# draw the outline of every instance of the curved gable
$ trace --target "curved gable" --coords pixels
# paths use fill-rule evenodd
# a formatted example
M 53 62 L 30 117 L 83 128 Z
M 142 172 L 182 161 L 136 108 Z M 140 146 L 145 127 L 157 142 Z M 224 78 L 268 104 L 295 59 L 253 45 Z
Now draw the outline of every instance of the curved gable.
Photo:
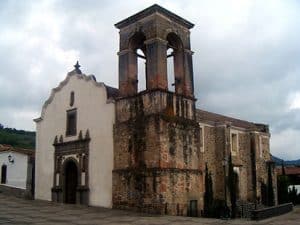
M 102 82 L 97 82 L 95 76 L 93 75 L 79 74 L 74 70 L 70 72 L 69 72 L 66 77 L 63 81 L 59 83 L 59 85 L 51 90 L 51 93 L 49 97 L 45 102 L 42 107 L 41 116 L 38 118 L 34 119 L 35 122 L 39 122 L 44 119 L 45 112 L 47 108 L 52 102 L 56 94 L 62 90 L 69 82 L 71 78 L 71 77 L 75 76 L 79 79 L 84 81 L 89 82 L 96 87 L 102 88 L 106 88 L 106 95 L 107 103 L 111 103 L 114 102 L 114 98 L 118 96 L 118 89 L 111 87 L 107 86 Z

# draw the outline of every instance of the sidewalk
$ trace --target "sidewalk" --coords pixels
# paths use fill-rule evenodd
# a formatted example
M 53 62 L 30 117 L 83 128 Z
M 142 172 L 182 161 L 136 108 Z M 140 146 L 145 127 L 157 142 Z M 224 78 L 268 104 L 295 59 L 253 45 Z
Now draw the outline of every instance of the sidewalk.
M 26 200 L 4 195 L 0 193 L 0 224 L 13 225 L 27 225 L 31 224 L 38 225 L 71 225 L 75 224 L 80 225 L 100 225 L 104 224 L 117 225 L 156 225 L 160 224 L 169 225 L 188 225 L 201 224 L 206 225 L 229 224 L 241 224 L 245 225 L 256 224 L 260 224 L 267 225 L 272 224 L 283 225 L 300 225 L 300 208 L 296 207 L 293 212 L 277 217 L 257 222 L 246 220 L 224 220 L 200 218 L 166 216 L 146 215 L 127 211 L 101 208 L 99 207 L 91 207 L 72 205 L 59 204 L 50 202 L 35 200 Z

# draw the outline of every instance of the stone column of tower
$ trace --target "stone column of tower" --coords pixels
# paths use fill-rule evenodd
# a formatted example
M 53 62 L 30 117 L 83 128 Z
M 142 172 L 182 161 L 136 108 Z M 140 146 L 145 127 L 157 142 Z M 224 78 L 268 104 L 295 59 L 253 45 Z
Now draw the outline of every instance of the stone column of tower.
M 202 161 L 200 151 L 199 126 L 195 119 L 195 100 L 193 90 L 192 52 L 190 48 L 190 30 L 193 24 L 156 4 L 114 25 L 120 30 L 119 72 L 119 86 L 121 97 L 116 100 L 116 123 L 114 129 L 114 160 L 113 183 L 113 207 L 118 208 L 128 208 L 146 212 L 175 215 L 187 215 L 192 211 L 198 213 L 203 203 L 203 190 Z M 137 49 L 143 51 L 146 62 L 146 90 L 138 93 L 137 89 L 138 81 L 137 77 L 138 69 L 137 62 Z M 170 57 L 174 57 L 174 68 L 175 92 L 168 91 L 167 51 L 170 47 L 173 51 Z

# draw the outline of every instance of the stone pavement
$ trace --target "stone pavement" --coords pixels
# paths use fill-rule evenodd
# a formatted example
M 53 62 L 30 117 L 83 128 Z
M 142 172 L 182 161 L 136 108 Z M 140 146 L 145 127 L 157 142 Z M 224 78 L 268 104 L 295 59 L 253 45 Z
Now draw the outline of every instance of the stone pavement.
M 300 208 L 296 207 L 294 211 L 285 215 L 257 222 L 246 220 L 224 220 L 199 218 L 168 216 L 156 216 L 136 213 L 120 210 L 108 209 L 97 207 L 91 207 L 72 205 L 67 205 L 35 200 L 26 200 L 0 194 L 0 224 L 11 225 L 26 225 L 30 224 L 39 225 L 72 225 L 103 225 L 101 224 L 120 225 L 156 225 L 160 224 L 167 225 L 191 225 L 198 224 L 209 225 L 226 224 L 245 225 L 258 224 L 267 225 L 272 224 L 283 225 L 293 225 L 300 224 Z

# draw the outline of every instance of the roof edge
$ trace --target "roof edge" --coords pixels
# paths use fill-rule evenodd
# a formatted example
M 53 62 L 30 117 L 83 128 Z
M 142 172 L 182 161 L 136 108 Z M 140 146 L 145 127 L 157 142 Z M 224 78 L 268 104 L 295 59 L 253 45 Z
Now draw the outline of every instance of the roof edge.
M 222 117 L 224 124 L 227 123 L 231 124 L 232 123 L 242 123 L 247 124 L 252 127 L 254 127 L 259 130 L 266 133 L 269 133 L 269 128 L 268 124 L 264 124 L 252 122 L 245 120 L 240 119 L 228 116 L 216 113 L 215 113 L 200 109 L 196 109 L 196 112 L 199 113 L 204 113 L 209 114 L 212 116 L 216 117 L 216 119 L 215 120 L 211 119 L 203 119 L 205 120 L 213 122 L 222 122 L 217 120 L 220 120 Z M 237 127 L 239 127 L 238 125 Z M 218 117 L 220 118 L 217 118 Z
M 0 153 L 3 152 L 15 152 L 27 155 L 34 156 L 35 152 L 35 150 L 34 149 L 30 149 L 18 147 L 14 147 L 10 145 L 2 144 L 0 144 Z
M 155 4 L 151 6 L 127 18 L 115 24 L 115 27 L 119 29 L 121 29 L 143 18 L 155 13 L 160 13 L 167 16 L 183 26 L 189 29 L 193 28 L 194 26 L 194 24 L 185 19 L 166 9 L 157 4 Z
M 102 82 L 97 82 L 95 76 L 93 75 L 87 75 L 82 73 L 78 73 L 78 72 L 74 70 L 70 72 L 69 72 L 64 80 L 59 83 L 59 85 L 51 90 L 51 93 L 49 97 L 44 103 L 42 107 L 42 109 L 41 116 L 35 119 L 32 120 L 37 123 L 38 123 L 43 120 L 46 108 L 47 108 L 49 104 L 53 101 L 55 94 L 61 90 L 69 81 L 72 76 L 76 76 L 79 79 L 81 79 L 88 82 L 92 82 L 95 86 L 100 87 L 104 87 L 107 91 L 106 85 Z M 107 95 L 107 100 L 109 97 L 107 93 Z

